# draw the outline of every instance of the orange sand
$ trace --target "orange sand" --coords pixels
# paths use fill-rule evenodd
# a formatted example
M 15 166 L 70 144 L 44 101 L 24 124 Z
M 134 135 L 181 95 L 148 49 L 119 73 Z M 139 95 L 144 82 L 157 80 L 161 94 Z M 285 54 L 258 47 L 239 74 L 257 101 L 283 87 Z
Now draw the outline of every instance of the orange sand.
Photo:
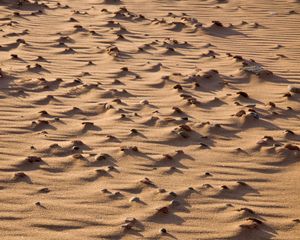
M 300 239 L 300 114 L 299 94 L 300 74 L 300 2 L 287 0 L 266 1 L 258 0 L 121 0 L 46 0 L 42 1 L 24 0 L 0 0 L 0 69 L 0 240 L 172 239 L 187 240 L 191 239 L 220 240 Z

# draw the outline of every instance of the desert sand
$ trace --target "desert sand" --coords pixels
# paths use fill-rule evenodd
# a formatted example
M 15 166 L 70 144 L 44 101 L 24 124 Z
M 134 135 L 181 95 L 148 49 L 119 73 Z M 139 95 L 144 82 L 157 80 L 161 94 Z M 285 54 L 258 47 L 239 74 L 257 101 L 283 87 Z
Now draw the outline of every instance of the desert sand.
M 296 0 L 121 0 L 0 0 L 0 240 L 169 239 L 187 240 L 191 239 L 222 240 L 300 239 L 300 31 L 300 2 Z

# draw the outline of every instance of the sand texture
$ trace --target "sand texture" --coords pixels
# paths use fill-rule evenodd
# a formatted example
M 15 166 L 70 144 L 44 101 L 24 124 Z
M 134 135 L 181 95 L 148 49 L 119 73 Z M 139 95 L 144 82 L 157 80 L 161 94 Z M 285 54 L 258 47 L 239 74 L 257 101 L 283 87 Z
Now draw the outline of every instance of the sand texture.
M 258 240 L 300 240 L 300 0 L 15 0 L 0 0 L 0 240 L 90 240 L 99 239 Z

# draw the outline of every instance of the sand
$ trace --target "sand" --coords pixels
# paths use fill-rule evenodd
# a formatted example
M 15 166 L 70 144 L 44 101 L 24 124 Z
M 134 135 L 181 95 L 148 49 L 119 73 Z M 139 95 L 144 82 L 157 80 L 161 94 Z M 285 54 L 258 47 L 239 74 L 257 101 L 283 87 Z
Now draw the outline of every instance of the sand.
M 0 0 L 0 7 L 0 185 L 0 235 L 2 240 L 139 239 L 202 239 L 221 240 L 300 239 L 300 123 L 300 67 L 300 2 L 291 0 L 262 1 L 258 0 L 121 0 L 47 0 L 43 1 L 23 0 Z

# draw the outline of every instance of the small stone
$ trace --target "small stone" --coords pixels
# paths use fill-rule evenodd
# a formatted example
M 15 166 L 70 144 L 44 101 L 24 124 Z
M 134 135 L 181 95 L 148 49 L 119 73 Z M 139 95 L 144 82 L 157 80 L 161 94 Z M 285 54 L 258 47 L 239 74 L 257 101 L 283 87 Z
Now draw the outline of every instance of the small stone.
M 140 103 L 144 105 L 148 105 L 149 103 L 149 101 L 147 100 L 142 100 Z
M 166 191 L 166 190 L 161 188 L 157 190 L 159 191 L 157 192 L 161 193 L 165 193 Z
M 133 225 L 133 223 L 129 222 L 128 223 L 122 224 L 122 228 L 124 228 L 124 230 L 128 230 L 132 229 Z
M 244 97 L 245 98 L 249 98 L 249 96 L 246 92 L 240 91 L 238 92 L 237 93 L 237 94 Z
M 177 194 L 174 192 L 170 192 L 169 195 L 173 197 L 177 197 Z
M 140 201 L 139 197 L 132 197 L 130 200 L 130 202 L 140 202 Z
M 169 211 L 168 207 L 161 207 L 163 208 L 158 208 L 157 211 L 164 214 L 168 214 L 169 212 Z
M 98 161 L 104 160 L 107 159 L 107 154 L 99 154 L 95 156 L 95 160 Z
M 77 151 L 77 150 L 81 149 L 77 146 L 73 146 L 72 149 L 73 150 Z
M 182 86 L 180 84 L 176 84 L 173 88 L 179 90 L 183 90 Z
M 101 192 L 104 193 L 111 193 L 107 190 L 109 189 L 101 189 Z
M 180 202 L 176 200 L 172 200 L 170 203 L 171 206 L 179 206 L 180 204 Z
M 153 183 L 150 179 L 146 177 L 147 178 L 142 179 L 140 182 L 147 185 L 153 185 Z
M 276 106 L 276 104 L 272 102 L 267 103 L 273 108 L 277 107 Z
M 40 157 L 32 156 L 28 156 L 25 160 L 29 162 L 30 163 L 42 162 L 42 159 Z
M 246 183 L 242 181 L 237 181 L 238 184 L 242 186 L 248 186 L 247 183 Z
M 37 191 L 40 193 L 48 193 L 51 191 L 47 188 L 43 188 Z
M 285 148 L 290 150 L 293 151 L 300 151 L 300 148 L 298 146 L 290 144 L 286 144 L 285 147 Z
M 177 133 L 179 134 L 179 135 L 184 138 L 189 138 L 189 137 L 188 133 L 184 132 L 185 131 L 181 131 Z
M 134 129 L 131 129 L 131 133 L 136 134 L 138 133 L 138 130 Z
M 300 93 L 300 86 L 296 86 L 288 85 L 288 91 L 294 93 Z
M 247 212 L 251 214 L 255 214 L 255 212 L 251 209 L 244 207 L 237 210 L 239 211 L 243 211 Z
M 135 223 L 137 221 L 136 218 L 131 217 L 127 217 L 125 220 L 125 223 L 130 223 L 128 222 Z

